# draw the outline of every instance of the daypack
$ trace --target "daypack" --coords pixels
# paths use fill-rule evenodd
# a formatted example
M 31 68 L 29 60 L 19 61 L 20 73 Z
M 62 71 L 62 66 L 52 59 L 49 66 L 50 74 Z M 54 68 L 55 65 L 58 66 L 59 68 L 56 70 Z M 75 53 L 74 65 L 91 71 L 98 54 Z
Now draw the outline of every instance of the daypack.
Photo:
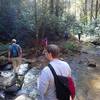
M 56 90 L 56 96 L 58 100 L 70 100 L 70 95 L 72 98 L 72 100 L 74 99 L 75 95 L 75 88 L 74 83 L 71 77 L 67 77 L 59 75 L 57 75 L 51 64 L 48 64 L 49 67 L 54 77 L 54 79 Z
M 9 56 L 14 57 L 18 57 L 20 53 L 20 49 L 18 45 L 11 45 L 10 52 L 11 55 Z

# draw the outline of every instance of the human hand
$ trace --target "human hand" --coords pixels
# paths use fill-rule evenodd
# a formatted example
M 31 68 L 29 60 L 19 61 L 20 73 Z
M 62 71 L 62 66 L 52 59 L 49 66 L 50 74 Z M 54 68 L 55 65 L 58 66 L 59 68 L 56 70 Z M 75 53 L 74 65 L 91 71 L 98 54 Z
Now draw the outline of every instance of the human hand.
M 75 99 L 71 99 L 73 98 L 70 96 L 70 100 L 73 100 Z

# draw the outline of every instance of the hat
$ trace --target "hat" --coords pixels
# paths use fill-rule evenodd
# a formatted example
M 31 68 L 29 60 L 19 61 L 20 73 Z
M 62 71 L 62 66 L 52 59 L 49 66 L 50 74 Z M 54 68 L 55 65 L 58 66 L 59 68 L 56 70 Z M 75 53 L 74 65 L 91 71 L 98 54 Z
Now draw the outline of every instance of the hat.
M 12 39 L 12 42 L 16 42 L 16 39 Z

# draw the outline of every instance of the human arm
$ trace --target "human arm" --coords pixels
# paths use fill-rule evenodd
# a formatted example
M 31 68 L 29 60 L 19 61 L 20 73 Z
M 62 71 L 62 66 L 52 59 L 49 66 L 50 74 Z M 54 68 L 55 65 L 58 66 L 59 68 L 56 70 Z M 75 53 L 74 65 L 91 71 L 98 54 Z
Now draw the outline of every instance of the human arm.
M 75 99 L 71 99 L 73 98 L 70 96 L 70 100 L 73 100 Z
M 22 57 L 22 48 L 20 48 L 20 57 Z
M 20 50 L 19 57 L 22 57 L 22 49 L 19 45 L 19 52 Z
M 39 97 L 40 99 L 38 100 L 44 100 L 45 97 L 47 93 L 49 84 L 49 79 L 48 74 L 46 70 L 47 69 L 43 69 L 39 77 L 38 84 L 38 89 Z

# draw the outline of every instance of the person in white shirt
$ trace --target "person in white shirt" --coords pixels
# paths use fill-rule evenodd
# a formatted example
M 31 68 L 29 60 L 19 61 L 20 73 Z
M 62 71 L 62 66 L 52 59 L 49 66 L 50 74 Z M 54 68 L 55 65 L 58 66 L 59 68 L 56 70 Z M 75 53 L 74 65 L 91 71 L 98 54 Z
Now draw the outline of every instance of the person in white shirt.
M 53 75 L 48 66 L 46 66 L 41 72 L 40 76 L 39 77 L 38 84 L 38 88 L 39 96 L 38 100 L 59 100 L 56 98 L 55 87 L 54 79 Z M 57 75 L 68 76 L 70 77 L 71 75 L 71 70 L 67 62 L 63 61 L 62 62 L 59 58 L 59 51 L 60 51 L 58 46 L 53 44 L 49 44 L 51 45 L 48 45 L 45 51 L 45 57 L 51 62 L 49 62 L 52 66 L 56 72 Z

